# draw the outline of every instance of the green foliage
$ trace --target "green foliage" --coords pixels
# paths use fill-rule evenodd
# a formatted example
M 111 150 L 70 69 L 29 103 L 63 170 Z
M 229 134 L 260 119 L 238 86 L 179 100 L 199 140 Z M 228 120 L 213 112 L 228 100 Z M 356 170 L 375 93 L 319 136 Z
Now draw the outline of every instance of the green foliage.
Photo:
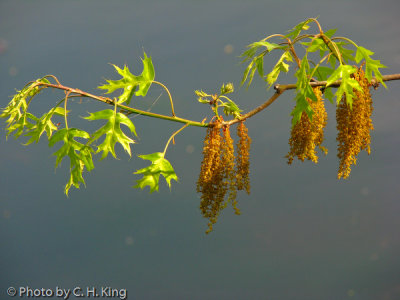
M 290 64 L 296 62 L 298 69 L 294 74 L 297 80 L 296 97 L 295 95 L 296 106 L 292 112 L 293 118 L 293 125 L 301 119 L 302 113 L 306 113 L 311 120 L 313 113 L 311 107 L 307 101 L 307 97 L 316 102 L 310 83 L 316 76 L 319 80 L 328 82 L 324 90 L 325 96 L 333 103 L 333 94 L 330 85 L 337 80 L 342 80 L 335 94 L 337 104 L 344 94 L 350 107 L 356 90 L 360 90 L 360 86 L 353 76 L 357 69 L 353 64 L 365 61 L 366 78 L 371 82 L 373 73 L 378 81 L 386 87 L 379 69 L 386 67 L 377 60 L 372 59 L 373 52 L 363 47 L 357 45 L 349 39 L 344 37 L 333 37 L 337 29 L 331 29 L 324 32 L 316 19 L 311 18 L 302 22 L 297 25 L 285 35 L 275 34 L 249 45 L 247 50 L 243 52 L 244 62 L 249 62 L 243 74 L 242 84 L 248 81 L 247 86 L 251 85 L 256 68 L 261 78 L 266 81 L 269 89 L 276 82 L 281 72 L 289 72 Z M 271 72 L 264 74 L 263 69 L 263 58 L 273 50 L 279 50 L 283 52 Z M 309 30 L 311 21 L 317 24 L 319 32 L 315 34 L 305 34 L 301 35 L 302 31 Z M 302 58 L 298 57 L 295 47 L 299 43 L 306 51 Z M 309 53 L 319 52 L 320 62 L 314 63 L 309 57 Z M 272 43 L 267 40 L 278 39 L 280 43 Z M 355 50 L 348 48 L 353 46 L 356 50 L 355 58 L 353 55 Z M 327 63 L 330 67 L 322 65 Z M 312 63 L 313 68 L 309 67 Z
M 116 155 L 114 147 L 117 142 L 121 144 L 125 151 L 131 156 L 131 151 L 130 144 L 134 144 L 134 140 L 125 135 L 119 126 L 122 124 L 126 125 L 132 133 L 136 136 L 135 126 L 129 118 L 125 115 L 121 113 L 118 113 L 113 110 L 108 109 L 92 113 L 87 117 L 84 118 L 91 121 L 96 120 L 103 119 L 107 120 L 107 123 L 91 135 L 90 140 L 91 143 L 97 140 L 104 135 L 105 135 L 104 141 L 97 147 L 96 153 L 101 152 L 103 153 L 101 159 L 105 159 L 110 151 L 114 158 L 116 158 Z
M 97 88 L 107 90 L 107 94 L 113 92 L 118 89 L 123 89 L 123 92 L 119 99 L 118 103 L 122 103 L 126 102 L 128 105 L 134 92 L 136 96 L 141 96 L 145 97 L 155 77 L 155 73 L 151 58 L 152 57 L 147 57 L 146 53 L 144 53 L 144 59 L 142 59 L 143 65 L 143 70 L 141 75 L 136 76 L 131 73 L 126 65 L 122 69 L 115 65 L 113 65 L 116 70 L 122 77 L 121 79 L 117 80 L 106 80 L 108 83 Z
M 147 186 L 151 187 L 150 188 L 150 193 L 158 191 L 159 187 L 159 178 L 161 174 L 165 179 L 169 187 L 171 188 L 171 179 L 178 181 L 178 178 L 172 166 L 169 161 L 164 158 L 164 153 L 158 152 L 150 154 L 144 155 L 139 155 L 139 157 L 145 160 L 149 160 L 153 163 L 149 166 L 141 169 L 135 172 L 134 174 L 142 174 L 143 178 L 139 179 L 134 187 L 143 189 Z
M 29 104 L 36 95 L 43 89 L 38 86 L 38 83 L 50 83 L 46 78 L 42 78 L 25 86 L 22 90 L 17 92 L 9 103 L 7 107 L 3 109 L 0 115 L 1 118 L 8 118 L 7 122 L 7 137 L 13 133 L 16 138 L 20 137 L 25 131 L 25 127 L 29 130 L 33 128 L 34 124 L 27 121 L 30 119 L 36 122 L 37 118 L 27 111 Z

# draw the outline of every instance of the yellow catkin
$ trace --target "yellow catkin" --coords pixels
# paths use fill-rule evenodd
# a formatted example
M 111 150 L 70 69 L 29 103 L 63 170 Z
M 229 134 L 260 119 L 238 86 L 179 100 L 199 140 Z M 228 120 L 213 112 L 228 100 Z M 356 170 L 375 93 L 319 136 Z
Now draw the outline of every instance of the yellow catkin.
M 364 72 L 361 67 L 360 67 L 354 75 L 354 79 L 358 81 L 362 89 L 362 91 L 354 90 L 355 96 L 353 99 L 352 108 L 348 105 L 345 97 L 342 98 L 336 110 L 336 115 L 338 135 L 337 134 L 339 166 L 338 175 L 338 179 L 342 178 L 345 179 L 350 175 L 351 169 L 351 165 L 356 163 L 358 153 L 362 150 L 366 150 L 367 153 L 370 154 L 370 144 L 371 140 L 370 135 L 370 131 L 374 129 L 371 118 L 373 109 L 370 88 L 371 85 L 365 77 Z
M 229 194 L 227 202 L 231 202 L 236 214 L 240 214 L 240 212 L 236 205 L 237 203 L 236 198 L 237 194 L 236 177 L 235 162 L 234 145 L 233 140 L 230 135 L 230 131 L 229 126 L 223 127 L 223 139 L 224 141 L 222 151 L 222 163 L 225 169 L 225 179 L 228 186 Z
M 237 129 L 237 134 L 239 138 L 237 145 L 237 151 L 236 164 L 237 172 L 236 176 L 237 186 L 237 190 L 246 190 L 247 193 L 250 194 L 249 168 L 250 165 L 249 160 L 249 155 L 251 140 L 248 134 L 248 130 L 243 121 L 238 124 Z
M 313 111 L 312 120 L 311 122 L 306 113 L 303 113 L 299 122 L 292 126 L 289 142 L 290 148 L 289 152 L 286 156 L 288 159 L 288 164 L 292 163 L 295 156 L 302 161 L 306 159 L 310 160 L 317 164 L 318 160 L 315 149 L 317 145 L 323 153 L 327 155 L 327 149 L 321 145 L 324 139 L 324 129 L 327 123 L 327 114 L 325 108 L 324 101 L 322 98 L 322 93 L 318 87 L 314 87 L 313 91 L 318 101 L 313 101 L 307 97 L 307 100 Z
M 207 233 L 211 232 L 214 224 L 216 223 L 220 212 L 226 207 L 229 202 L 232 204 L 236 214 L 241 214 L 236 202 L 237 191 L 244 189 L 249 193 L 250 192 L 249 177 L 249 157 L 250 139 L 247 134 L 247 129 L 241 121 L 238 127 L 238 132 L 239 140 L 237 146 L 237 156 L 235 161 L 234 144 L 231 137 L 229 126 L 222 126 L 217 120 L 212 127 L 207 129 L 206 137 L 204 141 L 203 154 L 203 158 L 199 178 L 197 182 L 197 192 L 201 193 L 200 208 L 203 216 L 209 220 Z M 228 198 L 224 199 L 228 192 Z

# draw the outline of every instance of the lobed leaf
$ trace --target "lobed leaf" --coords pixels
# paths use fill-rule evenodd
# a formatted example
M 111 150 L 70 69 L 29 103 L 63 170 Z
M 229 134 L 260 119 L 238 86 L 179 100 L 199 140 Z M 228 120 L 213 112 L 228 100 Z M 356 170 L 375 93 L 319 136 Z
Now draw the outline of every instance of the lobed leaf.
M 35 117 L 36 124 L 32 126 L 30 126 L 29 130 L 25 135 L 31 137 L 25 145 L 28 145 L 34 142 L 37 143 L 39 140 L 42 134 L 43 134 L 45 130 L 48 138 L 52 137 L 53 131 L 59 130 L 58 129 L 58 127 L 52 122 L 51 118 L 52 118 L 54 114 L 62 116 L 64 116 L 65 112 L 65 109 L 60 107 L 54 107 L 56 108 L 52 108 L 49 112 L 45 114 L 39 119 Z
M 136 76 L 131 73 L 126 65 L 122 69 L 115 65 L 113 65 L 118 73 L 122 78 L 118 80 L 107 80 L 106 79 L 107 83 L 97 88 L 107 90 L 107 94 L 113 92 L 118 89 L 123 89 L 123 92 L 119 99 L 118 103 L 122 103 L 126 102 L 128 105 L 134 92 L 136 96 L 141 96 L 145 97 L 155 77 L 155 73 L 151 58 L 144 53 L 144 59 L 142 59 L 143 66 L 143 70 L 140 75 Z
M 67 196 L 72 185 L 79 189 L 81 183 L 85 184 L 82 174 L 85 167 L 90 172 L 94 167 L 91 153 L 94 150 L 89 146 L 83 144 L 74 139 L 78 138 L 89 139 L 90 135 L 85 131 L 75 128 L 63 128 L 55 133 L 49 140 L 49 147 L 53 147 L 57 142 L 64 142 L 60 149 L 53 153 L 56 157 L 56 169 L 67 155 L 70 160 L 70 178 L 65 187 L 65 192 Z
M 243 111 L 237 106 L 237 104 L 228 98 L 225 98 L 229 101 L 227 102 L 225 102 L 222 106 L 224 107 L 223 110 L 225 114 L 225 115 L 229 116 L 230 115 L 235 116 L 233 117 L 237 118 L 241 115 L 239 114 Z
M 337 90 L 335 94 L 337 99 L 337 103 L 339 103 L 344 93 L 345 94 L 347 103 L 352 107 L 352 101 L 354 94 L 353 89 L 361 90 L 359 83 L 355 79 L 350 77 L 353 74 L 357 71 L 357 68 L 349 65 L 340 65 L 331 75 L 327 80 L 327 84 L 326 87 L 329 87 L 331 84 L 340 79 L 342 80 L 340 85 Z
M 384 87 L 387 88 L 386 84 L 384 83 L 382 75 L 379 70 L 379 68 L 387 68 L 385 65 L 381 64 L 379 60 L 375 60 L 370 57 L 375 53 L 363 47 L 359 46 L 357 49 L 355 59 L 358 64 L 363 58 L 365 61 L 365 76 L 371 83 L 372 77 L 372 71 L 379 83 L 380 81 Z
M 354 56 L 352 55 L 354 51 L 355 50 L 345 48 L 344 46 L 347 45 L 349 45 L 349 43 L 341 42 L 337 42 L 336 44 L 342 57 L 346 63 L 349 63 L 350 61 L 354 61 L 356 60 Z
M 312 19 L 308 19 L 300 23 L 290 30 L 288 34 L 284 35 L 289 38 L 294 39 L 304 30 L 308 30 L 309 28 L 309 23 L 312 22 Z
M 158 152 L 152 154 L 144 155 L 139 155 L 139 157 L 145 160 L 149 160 L 153 163 L 149 166 L 141 169 L 135 172 L 134 174 L 143 174 L 143 178 L 138 180 L 136 185 L 133 187 L 143 189 L 147 186 L 151 187 L 150 188 L 150 193 L 154 192 L 159 190 L 159 179 L 160 175 L 164 176 L 164 177 L 170 189 L 171 187 L 171 179 L 178 181 L 178 178 L 172 166 L 169 161 L 164 158 L 164 153 Z
M 292 57 L 289 51 L 285 51 L 281 56 L 277 63 L 274 67 L 272 71 L 267 75 L 266 80 L 269 85 L 269 88 L 276 82 L 281 71 L 288 72 L 289 70 L 289 65 L 284 61 L 293 61 Z
M 302 119 L 301 118 L 301 117 L 303 113 L 306 113 L 309 119 L 312 120 L 313 112 L 312 108 L 308 102 L 307 99 L 308 98 L 312 99 L 313 101 L 317 101 L 317 99 L 309 83 L 308 83 L 305 88 L 297 91 L 296 98 L 295 96 L 296 105 L 291 114 L 293 116 L 292 121 L 292 126 L 293 126 Z
M 307 52 L 314 52 L 318 50 L 325 52 L 327 47 L 322 38 L 318 38 L 313 40 L 309 42 L 300 43 L 303 45 L 307 48 Z
M 101 159 L 105 159 L 110 151 L 114 158 L 117 158 L 114 147 L 117 142 L 121 144 L 125 151 L 131 156 L 131 151 L 130 144 L 134 144 L 134 140 L 125 135 L 125 134 L 121 129 L 120 125 L 123 124 L 128 127 L 131 132 L 136 136 L 137 136 L 134 124 L 132 122 L 127 116 L 121 113 L 118 113 L 113 110 L 108 109 L 92 113 L 84 119 L 91 120 L 96 120 L 103 119 L 107 120 L 107 123 L 91 135 L 90 141 L 93 142 L 97 140 L 102 136 L 105 135 L 105 139 L 97 148 L 96 153 L 103 151 Z

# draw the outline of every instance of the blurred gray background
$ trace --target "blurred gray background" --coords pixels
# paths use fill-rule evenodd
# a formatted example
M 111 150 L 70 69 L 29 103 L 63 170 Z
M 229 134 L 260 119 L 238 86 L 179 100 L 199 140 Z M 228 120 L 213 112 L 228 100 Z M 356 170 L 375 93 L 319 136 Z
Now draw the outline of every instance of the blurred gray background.
M 136 155 L 162 151 L 169 135 L 182 125 L 143 117 L 133 118 L 140 140 L 131 148 L 134 154 L 131 159 L 117 146 L 118 159 L 95 160 L 95 170 L 85 176 L 87 188 L 71 189 L 69 199 L 62 193 L 68 174 L 68 160 L 54 171 L 55 158 L 44 137 L 38 144 L 24 147 L 25 140 L 5 139 L 4 120 L 1 124 L 0 173 L 0 299 L 7 299 L 6 290 L 9 286 L 39 288 L 101 287 L 126 288 L 130 299 L 263 299 L 273 300 L 362 299 L 400 299 L 400 195 L 398 154 L 400 143 L 400 82 L 391 82 L 388 91 L 382 88 L 373 92 L 374 106 L 371 156 L 361 153 L 348 180 L 337 181 L 336 133 L 334 108 L 328 104 L 329 122 L 324 136 L 330 153 L 316 165 L 309 162 L 286 165 L 293 93 L 287 92 L 267 110 L 248 120 L 249 133 L 253 140 L 251 152 L 251 196 L 240 192 L 238 199 L 242 215 L 237 217 L 229 207 L 222 213 L 211 235 L 204 235 L 208 221 L 202 218 L 195 186 L 202 158 L 202 147 L 205 130 L 201 128 L 187 128 L 176 139 L 176 145 L 169 148 L 167 155 L 179 177 L 179 183 L 174 182 L 170 192 L 162 178 L 159 194 L 132 188 L 138 176 L 131 173 L 148 164 Z M 400 73 L 399 37 L 400 33 L 399 4 L 397 0 L 371 1 L 367 0 L 249 1 L 180 1 L 176 0 L 154 1 L 34 1 L 0 0 L 0 105 L 5 107 L 16 89 L 20 89 L 29 81 L 50 74 L 56 75 L 63 84 L 97 94 L 103 93 L 95 87 L 104 83 L 104 79 L 119 79 L 109 63 L 120 65 L 127 64 L 135 75 L 142 71 L 143 50 L 152 57 L 158 81 L 165 83 L 172 93 L 178 116 L 200 120 L 209 115 L 208 106 L 198 104 L 193 90 L 218 91 L 222 83 L 233 82 L 237 91 L 232 97 L 246 111 L 260 104 L 272 94 L 259 77 L 247 91 L 239 85 L 244 68 L 238 57 L 248 44 L 274 33 L 284 33 L 305 18 L 318 16 L 324 29 L 337 28 L 337 35 L 346 36 L 376 53 L 374 57 L 389 67 L 383 74 Z M 80 118 L 106 106 L 94 102 L 74 100 L 69 107 L 76 116 L 70 119 L 70 126 L 93 130 L 102 125 L 101 121 L 89 124 Z M 147 98 L 134 98 L 134 105 L 146 110 L 162 95 L 151 111 L 169 114 L 169 103 L 166 92 L 154 85 Z M 39 115 L 63 97 L 61 92 L 47 91 L 35 99 L 31 109 Z M 265 69 L 272 69 L 276 55 L 266 60 Z M 280 78 L 279 83 L 293 83 L 292 74 Z

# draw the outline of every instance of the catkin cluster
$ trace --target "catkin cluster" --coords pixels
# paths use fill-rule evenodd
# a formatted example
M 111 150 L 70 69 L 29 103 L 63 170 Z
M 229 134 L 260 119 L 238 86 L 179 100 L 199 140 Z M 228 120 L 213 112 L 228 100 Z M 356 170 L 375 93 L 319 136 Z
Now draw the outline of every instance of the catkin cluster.
M 230 135 L 230 130 L 229 126 L 222 126 L 220 122 L 216 121 L 213 126 L 207 129 L 207 133 L 204 141 L 203 154 L 203 159 L 199 176 L 197 183 L 197 192 L 201 193 L 201 197 L 200 208 L 203 216 L 209 220 L 207 233 L 212 232 L 212 227 L 216 222 L 219 214 L 227 205 L 230 201 L 234 209 L 236 214 L 240 214 L 237 204 L 236 196 L 238 190 L 245 190 L 250 194 L 249 175 L 249 161 L 250 139 L 247 133 L 247 129 L 241 121 L 238 126 L 238 132 L 239 140 L 237 144 L 237 155 L 235 160 L 233 140 Z M 227 200 L 224 199 L 228 192 Z
M 314 87 L 313 91 L 318 101 L 314 101 L 308 98 L 307 100 L 313 111 L 312 120 L 310 120 L 307 114 L 303 113 L 299 122 L 292 126 L 290 139 L 289 140 L 290 150 L 286 157 L 288 160 L 288 164 L 292 164 L 294 156 L 303 161 L 307 158 L 317 164 L 318 161 L 318 157 L 315 149 L 317 145 L 324 154 L 327 154 L 327 149 L 321 145 L 324 139 L 324 129 L 327 123 L 327 115 L 322 97 L 322 93 L 318 87 Z
M 354 75 L 354 79 L 358 81 L 362 89 L 360 91 L 354 90 L 355 96 L 353 100 L 352 107 L 350 107 L 346 100 L 346 96 L 342 98 L 337 108 L 336 113 L 337 127 L 338 133 L 337 137 L 338 145 L 338 153 L 337 155 L 340 161 L 338 173 L 338 179 L 348 177 L 351 171 L 350 164 L 356 164 L 357 156 L 361 150 L 366 150 L 369 155 L 370 153 L 370 131 L 374 129 L 371 119 L 373 109 L 371 95 L 369 89 L 371 85 L 365 77 L 364 72 L 361 67 L 360 67 Z

